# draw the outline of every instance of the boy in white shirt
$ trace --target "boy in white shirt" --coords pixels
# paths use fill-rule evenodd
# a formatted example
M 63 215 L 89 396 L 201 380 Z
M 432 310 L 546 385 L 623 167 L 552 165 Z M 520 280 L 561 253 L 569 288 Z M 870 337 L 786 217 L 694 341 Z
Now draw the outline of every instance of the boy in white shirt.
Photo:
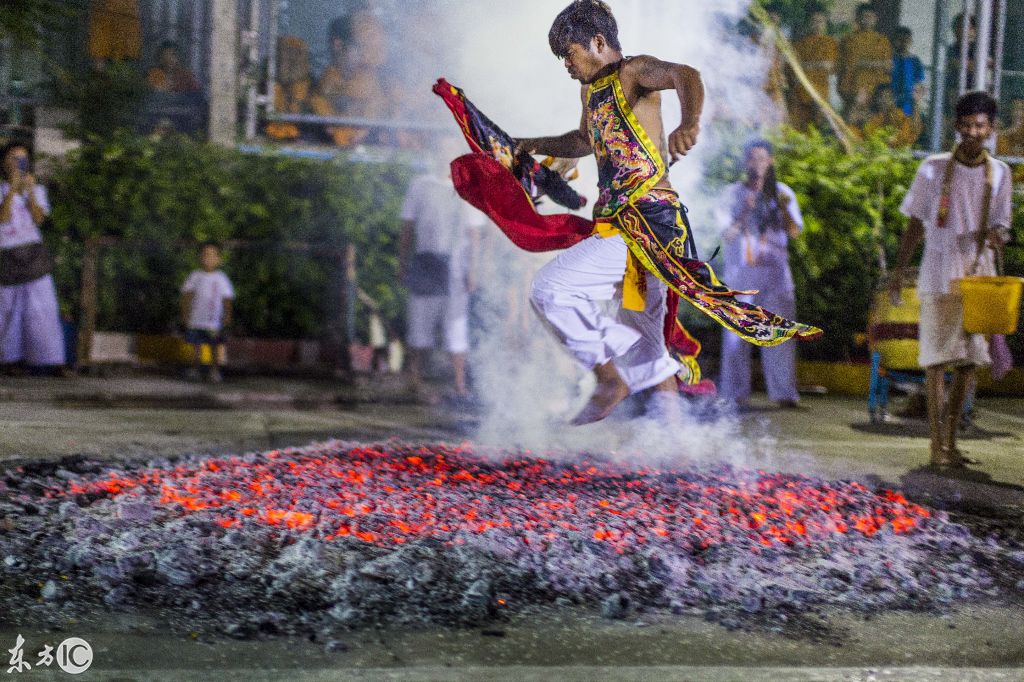
M 189 378 L 198 379 L 204 345 L 211 345 L 212 363 L 208 376 L 210 382 L 219 383 L 222 379 L 220 368 L 224 361 L 224 341 L 222 330 L 231 324 L 234 289 L 227 275 L 220 269 L 221 257 L 219 245 L 209 241 L 200 247 L 200 268 L 190 274 L 182 288 L 181 313 L 186 329 L 185 340 L 193 345 L 193 365 Z
M 991 364 L 987 339 L 981 335 L 967 335 L 963 329 L 963 302 L 956 280 L 970 275 L 995 276 L 995 254 L 1010 238 L 1012 178 L 1008 165 L 990 156 L 985 145 L 993 134 L 998 105 L 992 96 L 981 91 L 964 94 L 957 103 L 955 128 L 961 140 L 951 153 L 935 155 L 923 161 L 900 210 L 911 219 L 902 240 L 891 288 L 892 297 L 897 300 L 904 280 L 904 271 L 922 238 L 925 245 L 916 289 L 921 303 L 919 327 L 919 364 L 926 370 L 926 392 L 931 438 L 931 465 L 958 468 L 973 462 L 956 448 L 956 434 L 968 388 L 974 380 L 976 366 Z M 944 376 L 948 368 L 955 374 L 948 398 L 945 394 Z

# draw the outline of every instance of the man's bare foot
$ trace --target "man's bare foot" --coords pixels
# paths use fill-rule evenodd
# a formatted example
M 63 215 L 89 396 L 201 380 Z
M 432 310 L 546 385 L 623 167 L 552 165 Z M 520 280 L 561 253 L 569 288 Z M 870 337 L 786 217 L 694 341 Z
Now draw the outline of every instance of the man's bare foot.
M 946 447 L 933 445 L 931 449 L 931 458 L 930 463 L 932 466 L 946 468 L 961 468 L 965 466 L 965 462 L 959 458 L 955 452 L 950 452 Z
M 624 382 L 613 364 L 610 362 L 595 368 L 594 372 L 598 382 L 594 392 L 587 404 L 579 414 L 570 422 L 577 426 L 596 422 L 604 419 L 613 411 L 616 406 L 629 396 L 630 392 L 628 385 Z
M 969 456 L 963 451 L 958 448 L 954 447 L 950 449 L 950 450 L 955 458 L 964 464 L 969 465 L 976 465 L 980 464 L 980 460 Z

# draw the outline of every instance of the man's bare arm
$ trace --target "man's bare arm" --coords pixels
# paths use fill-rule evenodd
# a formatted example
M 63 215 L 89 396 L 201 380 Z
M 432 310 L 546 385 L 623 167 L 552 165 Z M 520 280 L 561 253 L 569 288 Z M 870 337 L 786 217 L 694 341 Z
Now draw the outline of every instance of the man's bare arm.
M 415 236 L 414 232 L 415 228 L 415 222 L 406 220 L 402 222 L 402 228 L 399 240 L 399 254 L 398 273 L 400 281 L 405 279 L 414 247 Z
M 699 72 L 690 66 L 662 61 L 653 57 L 644 55 L 636 57 L 626 62 L 621 71 L 624 89 L 636 91 L 641 95 L 651 92 L 666 90 L 675 90 L 681 106 L 681 123 L 668 137 L 669 152 L 674 162 L 686 154 L 696 143 L 700 128 L 699 124 L 704 104 L 704 88 Z
M 518 141 L 517 151 L 525 151 L 531 154 L 541 154 L 561 158 L 580 158 L 590 155 L 593 151 L 590 142 L 586 122 L 585 100 L 579 128 L 559 136 L 532 138 L 523 138 Z M 581 98 L 585 99 L 586 87 L 581 93 Z
M 902 288 L 906 270 L 924 235 L 925 229 L 921 219 L 912 217 L 901 240 L 897 257 L 896 266 L 892 273 L 889 289 L 891 298 L 895 301 L 899 299 Z

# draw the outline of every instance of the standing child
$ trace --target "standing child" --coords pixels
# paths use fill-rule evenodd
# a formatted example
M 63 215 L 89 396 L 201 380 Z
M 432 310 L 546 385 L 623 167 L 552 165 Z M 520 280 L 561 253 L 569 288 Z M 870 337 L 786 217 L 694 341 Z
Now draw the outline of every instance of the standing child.
M 227 276 L 219 267 L 221 263 L 221 254 L 219 245 L 213 242 L 206 242 L 200 248 L 199 256 L 201 268 L 193 271 L 187 279 L 182 288 L 181 315 L 186 328 L 185 340 L 193 346 L 193 365 L 188 376 L 193 379 L 199 379 L 203 345 L 211 346 L 212 364 L 208 374 L 209 382 L 218 383 L 222 381 L 220 369 L 225 359 L 223 329 L 231 324 L 233 300 L 235 296 L 232 284 Z
M 901 290 L 904 271 L 922 238 L 925 245 L 916 288 L 921 302 L 919 329 L 919 364 L 926 370 L 926 394 L 931 440 L 931 465 L 957 468 L 972 462 L 955 447 L 958 424 L 977 366 L 991 364 L 989 346 L 983 334 L 967 335 L 963 329 L 964 309 L 956 280 L 971 275 L 996 275 L 995 254 L 1008 240 L 1011 215 L 1012 177 L 1008 165 L 991 157 L 985 147 L 994 131 L 998 105 L 992 96 L 981 91 L 964 94 L 957 103 L 955 128 L 961 140 L 952 152 L 933 156 L 923 161 L 900 210 L 911 219 L 901 242 L 895 275 L 891 284 L 891 295 L 897 299 Z M 954 373 L 950 395 L 945 395 L 944 375 L 948 369 Z

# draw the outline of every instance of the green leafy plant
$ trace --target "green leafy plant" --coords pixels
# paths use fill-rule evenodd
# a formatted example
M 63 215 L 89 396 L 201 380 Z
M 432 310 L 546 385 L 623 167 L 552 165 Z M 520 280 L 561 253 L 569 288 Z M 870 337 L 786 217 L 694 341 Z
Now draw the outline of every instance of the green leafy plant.
M 385 319 L 396 324 L 402 316 L 402 299 L 396 283 L 399 206 L 409 179 L 410 168 L 398 163 L 321 162 L 274 155 L 250 155 L 178 137 L 156 142 L 120 131 L 107 140 L 94 139 L 69 156 L 55 177 L 52 245 L 59 258 L 57 281 L 68 309 L 77 311 L 83 240 L 109 236 L 119 241 L 101 249 L 98 327 L 122 331 L 164 332 L 177 319 L 178 290 L 188 271 L 196 267 L 195 244 L 207 240 L 226 242 L 224 267 L 237 290 L 236 317 L 239 331 L 256 336 L 300 338 L 319 336 L 340 302 L 339 254 L 347 243 L 355 244 L 360 285 L 379 302 Z M 289 242 L 314 245 L 308 253 L 284 249 Z
M 85 15 L 88 0 L 4 0 L 0 5 L 0 34 L 8 34 L 20 46 L 36 47 L 44 38 L 47 32 L 61 25 L 61 21 L 70 17 L 81 17 Z

